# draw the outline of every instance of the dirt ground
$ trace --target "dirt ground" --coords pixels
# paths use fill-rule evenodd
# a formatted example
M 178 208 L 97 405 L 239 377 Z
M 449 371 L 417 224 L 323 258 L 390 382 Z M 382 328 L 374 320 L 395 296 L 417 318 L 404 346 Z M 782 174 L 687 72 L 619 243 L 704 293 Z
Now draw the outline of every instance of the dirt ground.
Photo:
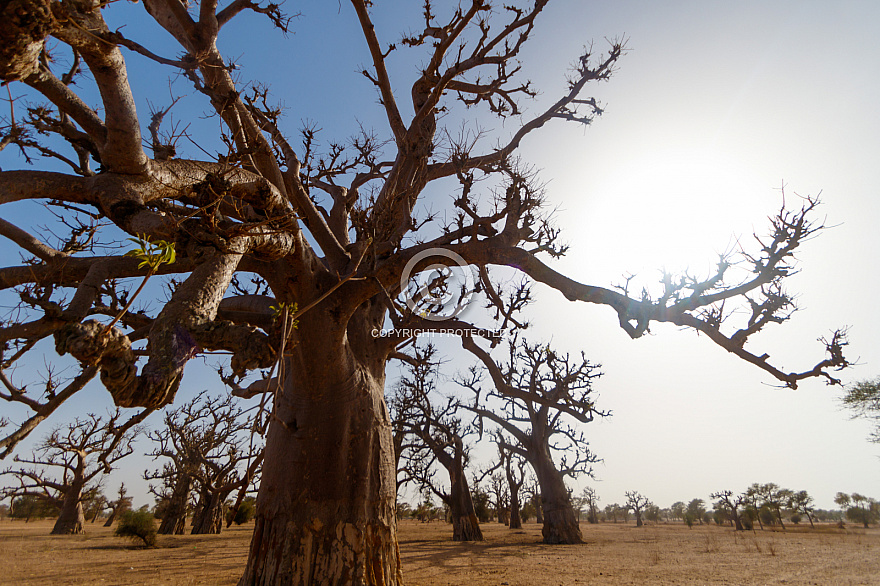
M 482 526 L 487 540 L 481 543 L 451 543 L 451 527 L 438 522 L 426 524 L 406 521 L 401 524 L 400 544 L 405 581 L 408 586 L 486 586 L 661 585 L 721 584 L 732 585 L 880 585 L 880 529 L 821 527 L 814 530 L 802 527 L 781 531 L 734 532 L 730 529 L 711 526 L 660 525 L 637 528 L 632 524 L 582 525 L 586 544 L 574 546 L 551 546 L 540 544 L 540 527 L 534 523 L 514 532 L 495 522 Z M 101 584 L 112 585 L 235 585 L 245 562 L 252 525 L 231 528 L 216 536 L 160 536 L 157 549 L 143 549 L 111 535 L 113 530 L 90 524 L 84 536 L 50 536 L 52 521 L 25 522 L 0 521 L 0 585 L 42 585 Z

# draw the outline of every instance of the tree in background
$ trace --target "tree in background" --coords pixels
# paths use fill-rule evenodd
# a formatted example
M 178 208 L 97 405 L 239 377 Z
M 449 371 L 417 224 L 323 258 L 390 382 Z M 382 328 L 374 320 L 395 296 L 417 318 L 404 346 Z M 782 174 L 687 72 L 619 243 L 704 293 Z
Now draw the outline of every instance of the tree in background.
M 163 418 L 163 426 L 149 432 L 148 436 L 156 447 L 147 454 L 155 460 L 161 458 L 165 459 L 161 469 L 144 472 L 144 479 L 150 482 L 150 490 L 156 497 L 161 521 L 157 534 L 184 534 L 189 500 L 194 486 L 196 469 L 201 465 L 200 451 L 204 448 L 198 444 L 202 438 L 198 435 L 199 424 L 209 416 L 212 402 L 222 402 L 222 398 L 212 399 L 203 390 L 195 398 L 175 409 L 166 411 Z
M 800 490 L 802 491 L 793 492 L 789 495 L 787 507 L 796 513 L 806 515 L 812 528 L 816 528 L 813 521 L 815 512 L 813 504 L 814 500 L 805 490 Z
M 650 500 L 636 491 L 628 491 L 625 493 L 626 499 L 626 508 L 634 513 L 636 520 L 636 526 L 639 527 L 643 526 L 642 516 L 645 509 L 652 504 Z
M 495 473 L 488 476 L 487 491 L 498 523 L 508 525 L 510 516 L 509 515 L 510 496 L 508 484 L 504 478 L 500 473 Z
M 475 478 L 472 484 L 472 498 L 474 505 L 476 515 L 481 523 L 486 523 L 490 521 L 492 515 L 490 499 L 491 498 L 487 491 L 483 490 Z
M 121 414 L 118 410 L 106 420 L 92 414 L 56 429 L 37 445 L 32 458 L 15 458 L 15 462 L 30 465 L 29 468 L 7 468 L 0 475 L 12 476 L 19 485 L 0 490 L 0 499 L 28 496 L 45 499 L 59 508 L 59 516 L 52 530 L 52 534 L 79 534 L 84 532 L 84 522 L 83 501 L 94 491 L 102 476 L 110 472 L 114 464 L 133 452 L 133 440 L 141 431 L 136 417 L 117 427 Z
M 586 486 L 581 493 L 581 498 L 584 504 L 587 508 L 587 521 L 591 524 L 596 524 L 599 522 L 598 513 L 598 506 L 599 498 L 594 488 Z
M 542 534 L 546 543 L 581 543 L 582 537 L 564 478 L 591 473 L 591 466 L 596 460 L 582 432 L 568 421 L 582 424 L 591 422 L 596 415 L 605 416 L 605 412 L 595 409 L 592 382 L 600 376 L 598 367 L 582 355 L 578 358 L 556 352 L 548 346 L 515 337 L 508 342 L 509 362 L 500 366 L 489 357 L 488 353 L 467 337 L 462 344 L 480 359 L 490 376 L 491 384 L 488 391 L 483 392 L 481 371 L 475 367 L 465 376 L 459 378 L 457 382 L 474 393 L 474 403 L 467 406 L 481 422 L 488 420 L 514 439 L 504 447 L 528 461 L 535 473 L 541 492 L 543 515 Z M 501 407 L 492 406 L 496 401 Z
M 531 476 L 529 481 L 525 484 L 524 493 L 527 495 L 529 504 L 533 507 L 535 519 L 538 524 L 543 524 L 543 510 L 541 502 L 540 486 L 534 476 Z
M 165 535 L 169 534 L 184 535 L 186 518 L 193 487 L 193 481 L 191 473 L 181 473 L 181 469 L 175 467 L 174 462 L 165 462 L 160 470 L 144 471 L 144 479 L 150 482 L 149 489 L 156 499 L 155 516 L 161 520 L 157 533 Z
M 620 507 L 616 504 L 609 504 L 604 507 L 604 512 L 606 519 L 614 523 L 617 523 Z
M 527 478 L 526 468 L 527 462 L 524 458 L 509 448 L 511 444 L 508 438 L 504 437 L 503 432 L 499 431 L 494 435 L 499 454 L 499 466 L 504 472 L 507 481 L 510 504 L 509 509 L 510 513 L 509 522 L 509 529 L 522 529 L 521 506 L 521 490 Z
M 844 406 L 854 412 L 853 418 L 863 418 L 874 422 L 874 428 L 870 436 L 870 441 L 880 444 L 880 378 L 872 380 L 859 381 L 846 388 L 842 401 Z
M 522 103 L 540 93 L 525 80 L 519 63 L 546 0 L 495 10 L 484 0 L 440 6 L 427 2 L 417 30 L 395 43 L 379 37 L 367 0 L 354 0 L 345 17 L 359 22 L 364 44 L 364 80 L 379 96 L 362 97 L 351 87 L 351 107 L 379 108 L 388 127 L 357 132 L 350 141 L 317 141 L 317 125 L 304 128 L 298 145 L 268 90 L 270 79 L 252 80 L 221 56 L 219 37 L 242 12 L 256 11 L 286 33 L 290 21 L 274 3 L 144 0 L 142 14 L 126 16 L 125 5 L 84 0 L 52 3 L 18 0 L 4 5 L 0 79 L 16 82 L 16 95 L 39 105 L 3 127 L 2 143 L 61 165 L 0 172 L 0 204 L 25 200 L 44 201 L 60 211 L 75 237 L 56 244 L 3 220 L 0 232 L 29 255 L 26 263 L 0 268 L 0 286 L 20 298 L 15 319 L 0 330 L 3 370 L 54 337 L 56 351 L 80 361 L 83 370 L 63 391 L 50 396 L 20 387 L 0 395 L 30 413 L 0 444 L 8 450 L 98 373 L 117 406 L 157 408 L 173 402 L 187 362 L 201 351 L 228 351 L 235 377 L 263 368 L 276 371 L 262 386 L 274 394 L 253 544 L 242 584 L 291 582 L 310 567 L 328 582 L 397 584 L 401 579 L 396 539 L 393 446 L 383 394 L 387 361 L 411 335 L 373 336 L 389 320 L 401 331 L 430 331 L 469 324 L 428 320 L 422 311 L 440 306 L 426 295 L 417 311 L 399 299 L 410 276 L 434 265 L 419 254 L 442 246 L 471 267 L 511 267 L 575 300 L 611 307 L 628 336 L 641 338 L 655 321 L 690 328 L 791 387 L 814 375 L 837 383 L 830 371 L 846 366 L 843 331 L 824 340 L 827 357 L 802 372 L 784 372 L 765 353 L 745 347 L 748 339 L 768 324 L 784 321 L 794 306 L 781 281 L 792 272 L 795 249 L 819 228 L 808 218 L 818 202 L 808 199 L 801 209 L 781 210 L 756 252 L 723 258 L 706 278 L 665 275 L 654 291 L 581 284 L 558 273 L 544 261 L 566 253 L 546 212 L 546 194 L 516 154 L 526 136 L 556 120 L 588 124 L 603 110 L 584 90 L 590 83 L 608 80 L 625 48 L 617 41 L 598 59 L 588 49 L 575 60 L 564 90 L 525 115 Z M 191 137 L 201 151 L 184 153 L 179 131 L 161 129 L 166 109 L 154 111 L 145 138 L 137 107 L 159 86 L 150 66 L 186 78 L 218 118 L 216 134 Z M 172 274 L 182 277 L 170 298 L 155 305 L 157 311 L 131 312 L 121 280 L 149 277 Z M 270 285 L 267 294 L 226 295 L 236 272 L 260 274 Z M 452 192 L 447 214 L 426 214 L 426 193 Z M 130 83 L 124 52 L 148 60 L 137 68 L 145 83 Z M 496 133 L 487 131 L 470 108 L 507 120 Z M 141 242 L 132 259 L 115 248 L 121 232 Z M 138 26 L 110 31 L 102 11 L 111 11 Z M 421 67 L 388 67 L 404 51 L 417 52 Z M 544 517 L 559 514 L 554 501 Z M 203 154 L 223 145 L 216 158 Z
M 621 519 L 623 523 L 628 523 L 630 510 L 627 506 L 623 505 L 619 505 L 615 503 L 614 505 L 616 508 Z
M 259 410 L 254 407 L 243 409 L 232 395 L 211 396 L 205 390 L 179 408 L 166 413 L 163 427 L 148 434 L 156 446 L 149 456 L 168 459 L 162 470 L 145 474 L 146 479 L 161 480 L 161 485 L 151 487 L 164 503 L 162 509 L 162 523 L 158 532 L 163 534 L 182 533 L 188 499 L 191 492 L 195 491 L 197 498 L 192 524 L 192 534 L 211 534 L 220 533 L 224 516 L 223 504 L 232 492 L 247 487 L 258 472 L 262 457 L 262 442 L 256 432 L 260 427 Z
M 774 483 L 769 483 L 765 484 L 753 484 L 752 486 L 760 501 L 759 515 L 761 508 L 767 508 L 772 514 L 776 522 L 784 529 L 783 516 L 783 512 L 793 494 L 792 491 L 780 487 Z
M 398 469 L 404 481 L 414 482 L 421 490 L 430 490 L 448 507 L 452 519 L 454 541 L 482 541 L 483 537 L 466 476 L 470 450 L 465 444 L 465 438 L 473 432 L 460 420 L 458 402 L 454 397 L 442 398 L 437 396 L 436 382 L 438 362 L 434 345 L 413 348 L 411 359 L 405 362 L 406 372 L 395 386 L 389 404 L 393 419 L 392 426 L 402 434 L 398 441 L 400 446 Z M 449 487 L 447 491 L 435 481 L 433 466 L 438 463 L 446 471 Z
M 683 516 L 686 523 L 690 526 L 695 522 L 702 524 L 704 515 L 706 512 L 704 499 L 695 498 L 688 503 Z
M 237 525 L 241 525 L 252 520 L 256 511 L 256 498 L 249 496 L 244 498 L 241 505 L 237 509 L 229 508 L 226 513 L 227 519 L 227 529 L 233 522 Z
M 677 501 L 671 505 L 670 510 L 670 514 L 673 520 L 684 520 L 686 508 L 685 502 Z
M 747 502 L 746 494 L 734 496 L 733 492 L 728 490 L 724 490 L 710 494 L 710 498 L 717 500 L 714 506 L 716 510 L 723 510 L 727 516 L 729 520 L 733 522 L 735 530 L 740 531 L 744 530 L 740 515 L 740 510 L 744 507 Z
M 46 499 L 33 496 L 27 496 L 14 497 L 11 502 L 9 513 L 10 519 L 24 519 L 26 524 L 33 518 L 57 517 L 59 513 L 59 509 L 54 502 Z
M 650 502 L 646 508 L 645 506 L 644 517 L 646 520 L 656 524 L 659 523 L 662 517 L 662 511 L 659 506 L 658 506 Z
M 85 520 L 95 523 L 99 515 L 107 508 L 109 503 L 100 486 L 93 488 L 85 494 L 83 499 L 84 507 L 83 511 Z
M 877 522 L 880 518 L 880 503 L 874 499 L 865 496 L 858 493 L 847 494 L 842 492 L 838 492 L 835 497 L 834 502 L 843 508 L 847 519 L 857 523 L 861 523 L 865 528 L 869 528 L 870 523 Z
M 104 524 L 105 527 L 110 527 L 116 518 L 120 515 L 130 510 L 132 506 L 132 497 L 129 496 L 124 482 L 121 482 L 118 491 L 117 498 L 107 504 L 108 508 L 110 508 L 110 512 Z
M 760 511 L 762 507 L 761 485 L 757 483 L 754 483 L 749 486 L 743 494 L 744 499 L 747 504 L 745 511 L 748 515 L 748 518 L 753 521 L 758 521 L 759 525 L 762 530 L 764 529 L 763 522 L 761 518 Z
M 415 510 L 415 517 L 422 522 L 427 522 L 432 521 L 440 515 L 440 510 L 434 503 L 429 494 L 423 492 L 423 500 L 417 507 Z

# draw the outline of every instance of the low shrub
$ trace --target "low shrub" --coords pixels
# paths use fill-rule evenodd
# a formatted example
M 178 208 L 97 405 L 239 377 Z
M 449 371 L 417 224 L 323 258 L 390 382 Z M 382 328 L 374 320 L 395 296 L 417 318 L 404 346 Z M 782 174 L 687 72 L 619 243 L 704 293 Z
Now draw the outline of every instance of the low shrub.
M 115 535 L 119 537 L 127 537 L 134 540 L 139 539 L 143 541 L 146 546 L 151 547 L 155 546 L 157 530 L 155 524 L 155 518 L 153 514 L 145 510 L 139 510 L 135 511 L 127 511 L 120 519 L 115 530 Z

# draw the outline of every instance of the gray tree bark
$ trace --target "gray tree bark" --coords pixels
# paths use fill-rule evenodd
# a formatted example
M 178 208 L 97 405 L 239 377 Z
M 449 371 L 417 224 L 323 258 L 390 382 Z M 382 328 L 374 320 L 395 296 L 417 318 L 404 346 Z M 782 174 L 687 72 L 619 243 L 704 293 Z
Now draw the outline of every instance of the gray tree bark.
M 74 482 L 64 494 L 62 502 L 60 514 L 51 532 L 54 535 L 80 534 L 84 533 L 84 527 L 85 519 L 81 500 L 82 494 L 82 482 Z

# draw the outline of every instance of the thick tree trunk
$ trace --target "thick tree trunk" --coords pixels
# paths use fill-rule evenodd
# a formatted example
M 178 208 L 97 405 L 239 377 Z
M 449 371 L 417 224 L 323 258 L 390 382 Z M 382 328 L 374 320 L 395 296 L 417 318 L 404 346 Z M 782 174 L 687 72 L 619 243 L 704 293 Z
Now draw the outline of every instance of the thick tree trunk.
M 157 532 L 159 534 L 172 535 L 183 535 L 185 532 L 185 525 L 186 517 L 184 508 L 182 512 L 173 516 L 166 515 L 163 519 Z
M 732 518 L 736 531 L 740 531 L 744 530 L 744 528 L 741 521 L 740 516 L 736 510 L 737 509 L 732 509 Z
M 390 419 L 384 400 L 384 361 L 376 360 L 371 371 L 357 364 L 351 355 L 334 358 L 320 348 L 311 347 L 295 372 L 290 361 L 284 366 L 288 374 L 268 434 L 254 530 L 248 563 L 239 586 L 360 585 L 397 586 L 401 581 L 395 510 L 396 474 Z M 300 325 L 301 330 L 309 332 L 308 326 Z
M 509 529 L 522 529 L 522 523 L 520 511 L 519 496 L 518 489 L 517 491 L 513 484 L 509 485 L 511 493 L 510 494 L 510 514 Z
M 543 522 L 542 533 L 544 543 L 553 544 L 574 544 L 583 542 L 581 531 L 562 476 L 555 467 L 548 453 L 540 453 L 533 463 L 538 482 L 541 488 L 541 498 L 543 510 Z
M 104 527 L 110 527 L 116 519 L 120 514 L 129 510 L 128 504 L 123 504 L 121 505 L 117 505 L 113 507 L 104 524 Z
M 453 541 L 483 541 L 483 537 L 473 503 L 471 495 L 463 469 L 449 471 L 451 485 L 449 502 L 450 514 L 453 527 Z
M 61 508 L 60 514 L 51 532 L 54 535 L 79 534 L 84 533 L 84 526 L 85 520 L 81 500 L 81 486 L 73 485 L 65 493 Z
M 179 535 L 184 535 L 187 503 L 191 489 L 191 482 L 189 478 L 184 476 L 179 476 L 175 484 L 173 491 L 163 516 L 162 521 L 158 530 L 158 534 L 168 535 L 172 534 Z
M 223 499 L 221 495 L 215 491 L 211 493 L 203 493 L 201 496 L 193 518 L 191 535 L 205 534 L 217 534 L 221 533 L 223 516 Z

